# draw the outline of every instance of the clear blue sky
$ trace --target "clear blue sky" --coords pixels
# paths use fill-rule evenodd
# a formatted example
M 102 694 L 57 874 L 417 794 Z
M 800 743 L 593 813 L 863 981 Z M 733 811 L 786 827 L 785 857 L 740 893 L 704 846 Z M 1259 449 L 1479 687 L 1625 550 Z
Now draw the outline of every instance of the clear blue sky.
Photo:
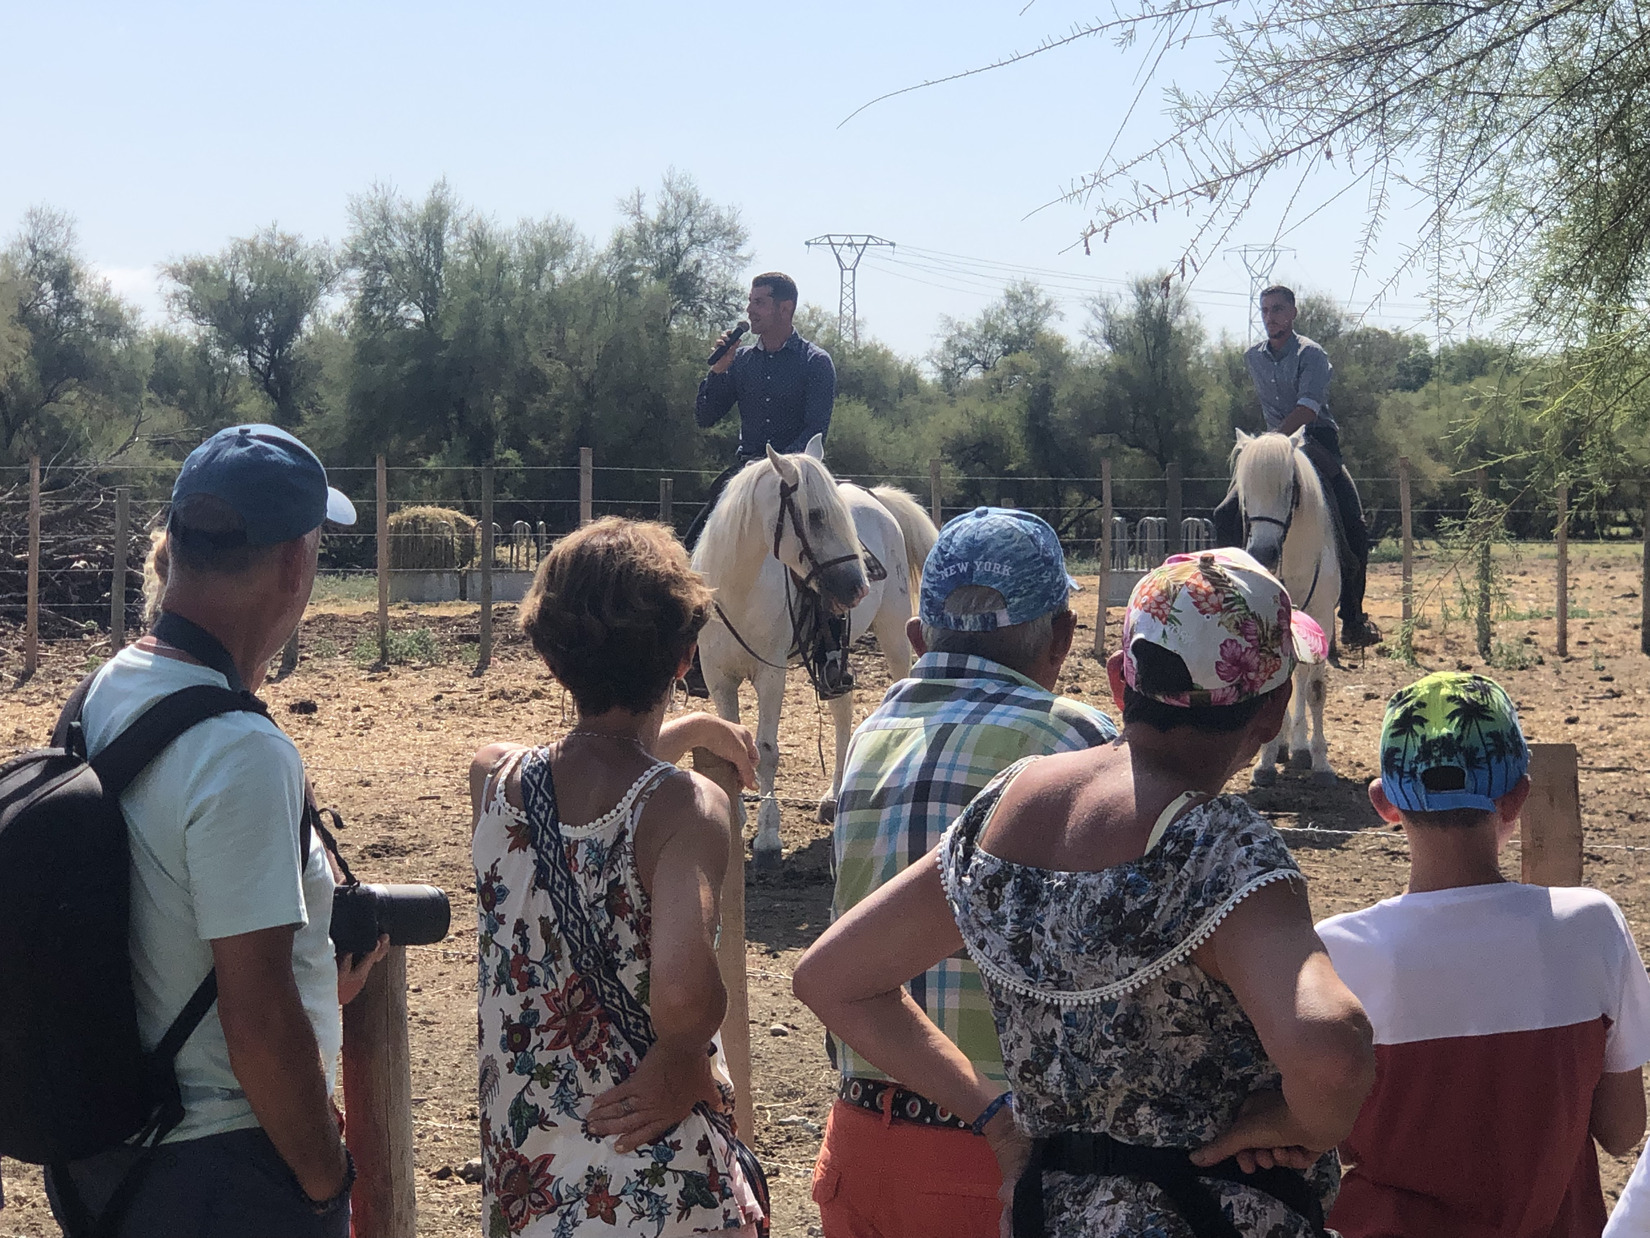
M 11 122 L 0 194 L 0 236 L 13 234 L 29 204 L 50 204 L 75 216 L 86 256 L 152 316 L 162 312 L 154 265 L 275 223 L 310 237 L 342 238 L 348 198 L 380 180 L 416 196 L 444 175 L 468 204 L 504 220 L 559 213 L 603 240 L 615 223 L 617 198 L 674 166 L 692 174 L 713 199 L 738 205 L 752 234 L 753 270 L 783 268 L 799 279 L 805 300 L 835 310 L 838 280 L 833 258 L 802 243 L 823 231 L 874 232 L 900 243 L 893 262 L 868 260 L 859 277 L 859 311 L 867 330 L 909 355 L 929 349 L 941 315 L 973 316 L 1019 267 L 1046 270 L 1073 334 L 1083 325 L 1085 296 L 1174 261 L 1187 234 L 1180 222 L 1131 229 L 1086 256 L 1070 247 L 1088 216 L 1074 204 L 1033 212 L 1097 161 L 1134 92 L 1138 55 L 1093 38 L 1013 67 L 883 102 L 839 128 L 845 116 L 873 96 L 1030 47 L 1095 11 L 1066 1 L 938 0 L 923 3 L 736 6 L 665 4 L 160 4 L 145 0 L 112 5 L 0 1 Z M 1367 308 L 1373 280 L 1354 281 L 1355 205 L 1341 205 L 1294 232 L 1275 276 Z M 1216 259 L 1191 287 L 1210 332 L 1248 333 L 1247 278 L 1234 260 Z M 1368 319 L 1385 326 L 1424 324 L 1423 290 L 1411 281 Z M 1273 219 L 1258 214 L 1231 242 L 1270 241 Z M 1161 125 L 1154 93 L 1131 133 L 1138 141 Z M 1395 232 L 1378 258 L 1389 263 L 1405 239 Z

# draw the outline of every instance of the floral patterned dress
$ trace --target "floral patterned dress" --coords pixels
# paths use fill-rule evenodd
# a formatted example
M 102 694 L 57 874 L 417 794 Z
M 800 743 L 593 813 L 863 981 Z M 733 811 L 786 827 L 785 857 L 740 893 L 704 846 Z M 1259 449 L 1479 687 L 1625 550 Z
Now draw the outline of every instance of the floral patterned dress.
M 1239 901 L 1267 883 L 1301 877 L 1277 831 L 1237 795 L 1199 802 L 1169 823 L 1140 859 L 1095 872 L 1050 871 L 1000 860 L 977 842 L 1007 784 L 1030 760 L 1015 764 L 987 786 L 945 833 L 938 860 L 954 916 L 991 996 L 1018 1123 L 1033 1138 L 1068 1131 L 1097 1131 L 1137 1146 L 1194 1148 L 1227 1128 L 1250 1092 L 1279 1087 L 1280 1076 L 1232 992 L 1189 960 Z M 1049 1238 L 1126 1234 L 1132 1238 L 1190 1238 L 1191 1231 L 1158 1187 L 1136 1177 L 1075 1175 L 1051 1170 L 1043 1178 Z M 1258 1238 L 1308 1238 L 1310 1223 L 1271 1196 L 1237 1183 L 1205 1178 L 1240 1232 Z M 1307 1174 L 1328 1212 L 1339 1186 L 1339 1163 L 1331 1150 Z
M 504 757 L 489 780 L 472 845 L 479 906 L 478 1045 L 484 1227 L 488 1238 L 587 1238 L 591 1235 L 661 1238 L 740 1230 L 761 1218 L 756 1198 L 734 1160 L 731 1117 L 696 1111 L 663 1138 L 624 1155 L 583 1129 L 593 1099 L 634 1072 L 640 1059 L 610 1021 L 591 983 L 570 962 L 573 952 L 556 915 L 544 866 L 565 865 L 623 985 L 645 1010 L 649 985 L 650 901 L 636 874 L 633 827 L 653 789 L 675 768 L 661 762 L 638 779 L 614 808 L 584 827 L 568 826 L 557 817 L 549 748 Z M 504 783 L 518 760 L 524 812 L 505 799 Z M 718 1042 L 715 1066 L 730 1116 L 732 1091 Z

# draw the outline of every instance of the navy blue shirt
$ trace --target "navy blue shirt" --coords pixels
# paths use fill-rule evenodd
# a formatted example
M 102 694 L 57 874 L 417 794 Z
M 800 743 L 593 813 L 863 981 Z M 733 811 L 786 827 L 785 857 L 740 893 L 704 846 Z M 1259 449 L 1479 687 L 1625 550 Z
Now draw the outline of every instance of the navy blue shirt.
M 695 415 L 699 427 L 710 427 L 722 419 L 736 402 L 740 406 L 740 456 L 758 457 L 770 443 L 780 453 L 802 452 L 814 434 L 825 435 L 830 421 L 836 385 L 834 367 L 828 352 L 805 340 L 795 330 L 779 350 L 769 352 L 755 345 L 742 348 L 726 373 L 708 373 L 698 388 Z

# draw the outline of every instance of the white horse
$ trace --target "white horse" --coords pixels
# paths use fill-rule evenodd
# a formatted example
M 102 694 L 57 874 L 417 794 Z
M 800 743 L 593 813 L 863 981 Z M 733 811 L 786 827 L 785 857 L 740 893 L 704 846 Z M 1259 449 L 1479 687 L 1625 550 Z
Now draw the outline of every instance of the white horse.
M 1342 584 L 1334 524 L 1318 473 L 1304 450 L 1304 431 L 1288 436 L 1271 432 L 1254 437 L 1238 429 L 1230 463 L 1244 519 L 1245 550 L 1283 582 L 1296 609 L 1307 612 L 1333 641 L 1335 611 Z M 1336 777 L 1328 761 L 1323 715 L 1327 687 L 1327 663 L 1298 665 L 1294 673 L 1293 725 L 1264 747 L 1251 779 L 1256 786 L 1273 786 L 1277 777 L 1276 764 L 1286 748 L 1292 769 L 1310 770 L 1313 783 L 1333 786 Z M 1312 737 L 1308 740 L 1307 709 L 1311 709 Z
M 822 462 L 822 439 L 816 435 L 801 454 L 781 455 L 769 448 L 767 459 L 750 463 L 726 488 L 707 521 L 691 561 L 715 592 L 718 609 L 699 637 L 701 663 L 712 700 L 722 718 L 739 720 L 739 683 L 750 680 L 758 697 L 758 778 L 761 797 L 753 855 L 758 868 L 773 868 L 780 862 L 780 810 L 775 795 L 779 723 L 794 635 L 790 603 L 801 580 L 838 614 L 848 613 L 851 641 L 869 628 L 875 634 L 892 679 L 908 674 L 912 657 L 906 629 L 920 585 L 921 568 L 938 534 L 916 499 L 893 487 L 862 488 L 835 480 Z M 836 758 L 832 784 L 819 803 L 819 820 L 833 821 L 853 718 L 852 693 L 829 701 L 835 726 Z M 886 578 L 869 581 L 862 547 L 885 568 Z

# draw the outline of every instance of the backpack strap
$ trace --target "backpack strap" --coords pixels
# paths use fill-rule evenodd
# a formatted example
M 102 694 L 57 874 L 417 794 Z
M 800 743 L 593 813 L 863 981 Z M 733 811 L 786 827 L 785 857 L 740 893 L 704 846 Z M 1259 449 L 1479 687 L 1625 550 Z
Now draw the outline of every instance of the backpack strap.
M 84 702 L 99 672 L 95 671 L 85 676 L 67 699 L 54 726 L 49 746 L 67 751 L 76 751 L 84 756 L 84 742 L 79 730 Z
M 123 730 L 90 761 L 106 794 L 118 797 L 143 770 L 167 747 L 185 732 L 204 721 L 223 714 L 240 711 L 267 714 L 267 706 L 248 692 L 236 692 L 227 688 L 203 684 L 180 689 L 153 704 Z

